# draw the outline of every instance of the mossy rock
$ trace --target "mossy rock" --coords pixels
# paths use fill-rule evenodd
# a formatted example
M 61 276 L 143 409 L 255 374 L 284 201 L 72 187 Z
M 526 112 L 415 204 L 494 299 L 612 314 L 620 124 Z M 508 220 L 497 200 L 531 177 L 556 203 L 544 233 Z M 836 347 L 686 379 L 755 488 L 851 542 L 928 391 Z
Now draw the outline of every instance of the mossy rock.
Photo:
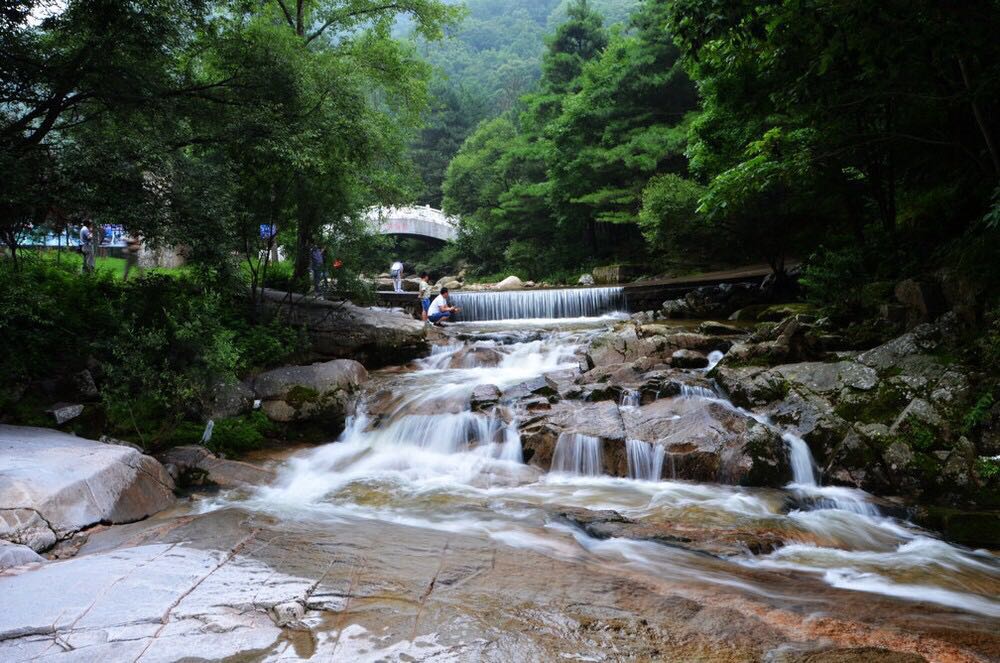
M 835 408 L 835 413 L 848 422 L 879 423 L 891 424 L 910 401 L 904 394 L 883 382 L 872 392 L 856 393 L 852 394 L 850 399 L 843 399 Z
M 802 314 L 813 315 L 817 314 L 817 309 L 811 305 L 806 303 L 789 303 L 785 304 L 770 305 L 765 307 L 757 313 L 756 320 L 761 321 L 779 321 L 788 317 Z
M 924 507 L 917 512 L 918 523 L 925 527 L 939 531 L 950 541 L 970 546 L 1000 549 L 1000 511 L 993 510 L 969 511 L 944 507 Z
M 284 399 L 288 404 L 297 410 L 301 410 L 305 405 L 317 403 L 320 399 L 320 393 L 314 389 L 304 386 L 299 385 L 291 388 Z

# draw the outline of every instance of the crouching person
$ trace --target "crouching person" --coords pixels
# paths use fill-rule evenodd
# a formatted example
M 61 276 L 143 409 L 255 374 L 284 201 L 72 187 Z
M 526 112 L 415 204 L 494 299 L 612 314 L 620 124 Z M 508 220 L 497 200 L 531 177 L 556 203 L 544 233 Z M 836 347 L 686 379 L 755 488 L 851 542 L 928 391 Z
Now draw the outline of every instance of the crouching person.
M 443 320 L 451 320 L 462 309 L 450 305 L 449 300 L 449 292 L 447 288 L 442 288 L 439 295 L 432 301 L 427 311 L 427 319 L 432 323 L 441 327 Z

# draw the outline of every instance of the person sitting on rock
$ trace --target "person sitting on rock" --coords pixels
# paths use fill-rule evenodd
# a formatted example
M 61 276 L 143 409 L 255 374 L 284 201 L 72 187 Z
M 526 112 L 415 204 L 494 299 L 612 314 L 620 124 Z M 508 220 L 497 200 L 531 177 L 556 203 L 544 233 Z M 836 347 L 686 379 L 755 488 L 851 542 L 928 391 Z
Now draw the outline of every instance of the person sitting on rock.
M 427 312 L 428 320 L 432 323 L 438 326 L 442 326 L 443 320 L 450 319 L 461 310 L 459 307 L 454 307 L 449 304 L 449 290 L 446 288 L 442 288 L 438 297 L 436 297 L 430 305 Z

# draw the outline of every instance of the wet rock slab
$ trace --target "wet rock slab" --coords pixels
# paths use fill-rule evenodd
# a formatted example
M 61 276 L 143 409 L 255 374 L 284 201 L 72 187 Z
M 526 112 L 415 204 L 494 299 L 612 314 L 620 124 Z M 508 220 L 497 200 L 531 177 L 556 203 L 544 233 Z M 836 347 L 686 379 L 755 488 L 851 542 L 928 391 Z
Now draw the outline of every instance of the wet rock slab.
M 682 583 L 634 573 L 610 559 L 592 559 L 568 541 L 543 554 L 512 539 L 513 548 L 481 534 L 438 531 L 367 520 L 320 523 L 281 521 L 233 508 L 203 514 L 161 518 L 99 532 L 74 559 L 1 574 L 0 660 L 107 661 L 247 660 L 388 661 L 665 660 L 756 661 L 786 651 L 805 653 L 835 649 L 842 628 L 829 613 L 815 628 L 805 616 L 747 602 L 736 590 L 692 592 Z M 853 612 L 858 620 L 891 613 L 878 598 L 839 608 L 838 594 L 822 599 L 830 611 Z M 892 630 L 873 631 L 859 620 L 842 639 L 862 646 Z M 636 525 L 611 513 L 597 512 L 589 523 L 628 526 Z M 714 559 L 679 550 L 680 559 Z M 663 547 L 653 536 L 637 544 Z M 990 649 L 988 637 L 977 646 Z
M 431 660 L 447 654 L 453 660 L 550 660 L 561 652 L 581 656 L 609 651 L 659 652 L 665 637 L 677 645 L 690 638 L 700 648 L 723 655 L 758 655 L 781 640 L 760 623 L 761 637 L 735 646 L 716 641 L 698 625 L 715 610 L 685 599 L 684 622 L 632 604 L 645 590 L 632 582 L 523 550 L 499 549 L 489 540 L 374 523 L 356 524 L 327 532 L 272 522 L 232 509 L 199 516 L 128 527 L 97 538 L 76 558 L 0 578 L 0 592 L 9 599 L 0 615 L 0 659 L 7 661 L 48 660 L 220 660 L 232 657 L 332 660 Z
M 37 551 L 45 550 L 60 540 L 81 529 L 100 522 L 125 523 L 141 519 L 169 507 L 174 500 L 172 479 L 156 460 L 128 447 L 104 444 L 43 428 L 0 426 L 0 539 L 28 546 Z

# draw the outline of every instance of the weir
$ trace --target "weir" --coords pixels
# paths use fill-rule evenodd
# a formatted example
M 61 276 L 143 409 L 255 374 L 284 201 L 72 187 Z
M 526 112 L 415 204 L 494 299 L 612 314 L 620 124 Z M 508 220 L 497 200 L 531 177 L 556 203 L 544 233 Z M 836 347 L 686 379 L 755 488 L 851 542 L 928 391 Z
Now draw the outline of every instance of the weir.
M 450 299 L 454 305 L 463 308 L 459 320 L 464 321 L 491 321 L 521 319 L 559 319 L 589 317 L 596 317 L 612 313 L 623 312 L 627 309 L 623 287 L 602 287 L 598 288 L 578 288 L 531 290 L 503 292 L 453 292 Z

